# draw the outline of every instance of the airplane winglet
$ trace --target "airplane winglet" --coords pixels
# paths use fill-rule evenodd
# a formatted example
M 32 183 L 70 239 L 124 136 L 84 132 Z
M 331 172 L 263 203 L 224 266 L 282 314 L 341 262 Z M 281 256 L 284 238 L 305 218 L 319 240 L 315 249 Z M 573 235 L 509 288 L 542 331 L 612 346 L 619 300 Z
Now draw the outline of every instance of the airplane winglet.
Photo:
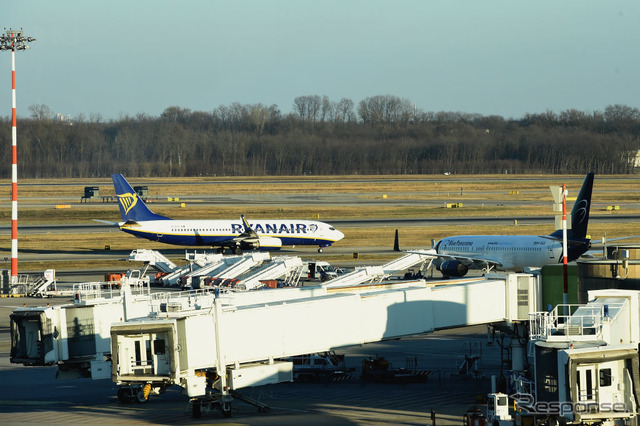
M 239 236 L 246 237 L 244 238 L 249 237 L 256 238 L 258 237 L 256 232 L 252 229 L 244 215 L 241 215 L 241 220 L 243 224 L 244 230 L 244 232 Z
M 250 231 L 248 232 L 252 231 L 252 229 L 248 223 L 244 215 L 241 215 L 241 220 L 242 220 L 245 232 Z

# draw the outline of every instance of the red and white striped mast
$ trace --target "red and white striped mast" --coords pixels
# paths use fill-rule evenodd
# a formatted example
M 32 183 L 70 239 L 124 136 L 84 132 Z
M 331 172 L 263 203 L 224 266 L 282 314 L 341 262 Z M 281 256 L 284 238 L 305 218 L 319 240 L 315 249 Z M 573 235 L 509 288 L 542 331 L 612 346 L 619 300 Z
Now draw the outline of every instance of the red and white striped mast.
M 15 284 L 18 279 L 18 212 L 17 189 L 17 128 L 16 105 L 15 50 L 28 50 L 30 47 L 24 43 L 35 41 L 35 38 L 29 37 L 25 37 L 22 30 L 5 29 L 5 33 L 0 36 L 0 50 L 11 50 L 12 56 L 12 203 L 12 213 L 11 236 L 12 240 L 11 251 L 11 282 Z
M 568 300 L 568 254 L 567 221 L 567 213 L 566 208 L 567 194 L 566 184 L 562 183 L 562 222 L 563 238 L 562 242 L 563 250 L 563 303 L 565 307 L 564 315 L 569 315 L 570 311 L 568 308 L 569 301 Z

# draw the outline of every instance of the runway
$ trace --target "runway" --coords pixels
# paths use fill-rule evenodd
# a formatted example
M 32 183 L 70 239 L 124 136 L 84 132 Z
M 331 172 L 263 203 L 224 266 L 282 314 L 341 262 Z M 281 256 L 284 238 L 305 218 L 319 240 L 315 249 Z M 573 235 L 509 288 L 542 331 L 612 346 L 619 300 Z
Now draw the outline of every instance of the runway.
M 492 217 L 405 218 L 352 219 L 342 219 L 328 220 L 326 221 L 339 228 L 384 227 L 409 227 L 414 226 L 426 227 L 430 226 L 481 225 L 509 226 L 515 223 L 522 225 L 537 225 L 553 223 L 553 216 L 534 216 Z M 97 223 L 71 224 L 23 225 L 19 225 L 18 230 L 20 234 L 72 233 L 100 233 L 118 231 L 117 225 Z M 593 214 L 589 216 L 590 223 L 611 223 L 640 222 L 640 215 L 626 214 L 609 215 L 605 214 Z M 0 235 L 11 235 L 11 226 L 0 226 Z

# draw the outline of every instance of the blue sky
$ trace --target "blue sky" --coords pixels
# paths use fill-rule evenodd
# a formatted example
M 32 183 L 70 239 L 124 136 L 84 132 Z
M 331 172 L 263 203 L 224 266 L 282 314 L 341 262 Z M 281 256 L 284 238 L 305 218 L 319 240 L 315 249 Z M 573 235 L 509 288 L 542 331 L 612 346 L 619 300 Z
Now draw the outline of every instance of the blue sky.
M 290 113 L 295 96 L 326 95 L 334 102 L 347 97 L 356 103 L 375 95 L 393 95 L 409 100 L 425 111 L 455 111 L 518 118 L 530 113 L 567 110 L 600 111 L 615 103 L 640 108 L 640 3 L 636 0 L 615 1 L 589 0 L 398 0 L 241 1 L 213 0 L 22 0 L 4 2 L 0 28 L 24 28 L 25 34 L 38 38 L 29 51 L 16 53 L 18 116 L 26 116 L 30 105 L 45 104 L 55 113 L 71 115 L 98 113 L 106 120 L 141 113 L 156 116 L 171 105 L 204 112 L 230 103 L 277 105 L 283 113 Z M 6 105 L 4 116 L 11 115 L 10 52 L 0 52 L 0 76 L 5 75 L 5 91 L 0 80 L 0 102 Z

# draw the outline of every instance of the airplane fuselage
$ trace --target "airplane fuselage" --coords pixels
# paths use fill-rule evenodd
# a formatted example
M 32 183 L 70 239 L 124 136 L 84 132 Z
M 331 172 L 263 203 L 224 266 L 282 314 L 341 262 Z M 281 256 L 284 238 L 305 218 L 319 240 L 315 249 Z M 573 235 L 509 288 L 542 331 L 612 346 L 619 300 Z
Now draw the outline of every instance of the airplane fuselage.
M 438 243 L 436 250 L 438 254 L 490 260 L 501 265 L 495 268 L 500 270 L 521 271 L 526 267 L 541 267 L 547 264 L 558 263 L 562 260 L 562 242 L 545 237 L 529 235 L 519 236 L 488 236 L 474 235 L 472 236 L 460 236 L 445 238 Z
M 242 220 L 151 220 L 132 223 L 119 223 L 121 230 L 137 237 L 170 244 L 192 246 L 218 246 L 223 242 L 227 242 L 243 233 L 244 229 Z M 310 245 L 326 247 L 343 238 L 344 234 L 327 224 L 319 221 L 299 220 L 250 220 L 250 226 L 258 236 L 276 238 L 280 240 L 282 245 Z

